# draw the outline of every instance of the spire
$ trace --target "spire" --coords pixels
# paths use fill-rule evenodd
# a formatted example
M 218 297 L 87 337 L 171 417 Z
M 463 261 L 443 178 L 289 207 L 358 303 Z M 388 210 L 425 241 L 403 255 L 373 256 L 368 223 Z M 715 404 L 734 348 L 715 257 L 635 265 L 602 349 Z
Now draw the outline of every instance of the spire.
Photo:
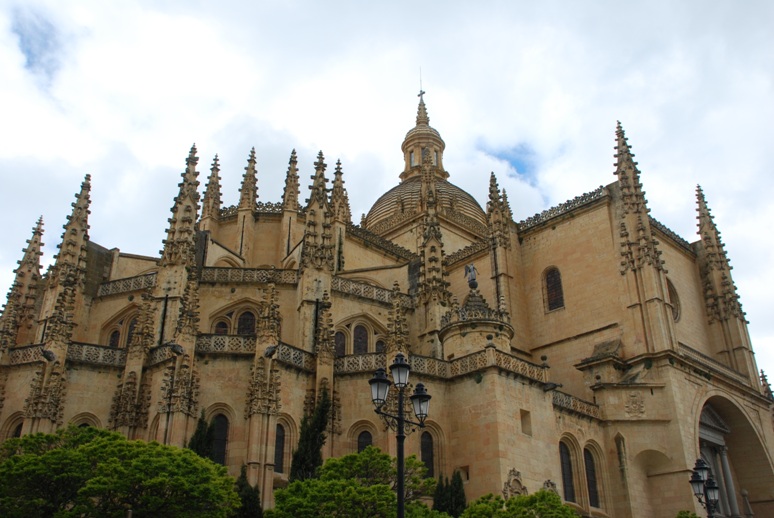
M 429 126 L 429 118 L 424 101 L 423 97 L 425 93 L 422 89 L 418 95 L 419 99 L 419 103 L 417 112 L 416 125 L 418 126 L 422 125 Z
M 616 170 L 614 174 L 617 175 L 621 189 L 623 201 L 624 214 L 631 212 L 635 213 L 639 213 L 643 211 L 647 212 L 646 203 L 640 180 L 640 173 L 637 167 L 638 163 L 633 160 L 634 154 L 632 153 L 620 121 L 617 121 L 616 134 L 616 154 L 614 155 L 616 159 Z
M 323 207 L 327 206 L 328 197 L 327 194 L 327 186 L 328 180 L 325 175 L 325 171 L 327 167 L 324 161 L 324 156 L 322 151 L 319 151 L 316 162 L 314 163 L 315 169 L 315 174 L 311 176 L 313 183 L 310 187 L 311 192 L 310 197 L 307 201 L 307 210 L 316 203 L 318 207 Z
M 66 265 L 74 267 L 81 272 L 85 271 L 86 253 L 86 244 L 89 240 L 88 231 L 89 227 L 88 220 L 90 201 L 89 195 L 91 186 L 90 182 L 91 176 L 87 174 L 81 186 L 81 190 L 76 196 L 76 201 L 72 204 L 73 210 L 63 228 L 62 242 L 58 245 L 59 251 L 55 258 L 55 267 Z
M 161 252 L 160 266 L 166 266 L 179 264 L 190 265 L 194 264 L 197 213 L 199 208 L 198 180 L 196 148 L 193 144 L 186 160 L 186 170 L 181 174 L 182 180 L 179 184 L 179 192 L 171 209 L 172 217 L 168 220 L 170 225 L 167 231 L 167 237 L 163 242 L 164 248 Z
M 700 258 L 701 271 L 705 286 L 705 297 L 710 320 L 726 320 L 733 316 L 744 321 L 744 316 L 736 289 L 736 287 L 731 278 L 731 268 L 720 233 L 717 228 L 701 187 L 697 185 L 696 190 L 699 234 L 703 251 Z
M 510 248 L 510 235 L 508 225 L 512 218 L 505 194 L 504 189 L 501 194 L 494 171 L 490 174 L 489 193 L 489 200 L 487 203 L 487 218 L 490 236 L 495 244 Z
M 503 188 L 502 191 L 502 202 L 505 213 L 507 216 L 510 221 L 512 218 L 512 213 L 507 196 L 507 194 L 505 188 Z
M 297 211 L 300 209 L 299 198 L 299 177 L 298 175 L 296 149 L 293 149 L 290 156 L 288 169 L 286 174 L 285 185 L 283 193 L 283 210 Z
M 334 218 L 339 221 L 347 223 L 351 222 L 351 214 L 348 193 L 344 187 L 343 174 L 340 160 L 337 160 L 336 167 L 331 195 L 331 206 Z
M 222 201 L 221 196 L 220 176 L 219 174 L 220 170 L 218 154 L 216 154 L 213 161 L 210 174 L 203 198 L 202 209 L 202 219 L 209 218 L 218 219 Z
M 16 344 L 20 329 L 32 328 L 38 282 L 40 278 L 40 262 L 43 228 L 43 220 L 41 215 L 32 231 L 32 235 L 23 251 L 23 258 L 18 262 L 19 266 L 14 272 L 15 278 L 9 290 L 6 304 L 0 317 L 0 351 Z
M 242 184 L 240 190 L 240 199 L 238 208 L 241 210 L 255 211 L 257 204 L 257 194 L 256 159 L 255 147 L 253 147 L 248 158 L 248 164 L 245 168 Z

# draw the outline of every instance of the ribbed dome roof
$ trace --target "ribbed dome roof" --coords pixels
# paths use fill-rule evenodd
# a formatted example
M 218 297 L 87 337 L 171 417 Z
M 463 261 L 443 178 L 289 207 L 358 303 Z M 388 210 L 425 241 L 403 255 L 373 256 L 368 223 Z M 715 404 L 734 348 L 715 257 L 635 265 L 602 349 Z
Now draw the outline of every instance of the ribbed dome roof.
M 379 234 L 406 220 L 400 216 L 405 215 L 408 220 L 412 214 L 418 214 L 420 207 L 420 194 L 422 181 L 421 177 L 413 177 L 404 181 L 381 196 L 375 203 L 367 214 L 365 224 L 366 228 Z M 485 226 L 487 225 L 487 219 L 484 211 L 474 198 L 465 191 L 446 180 L 436 178 L 435 180 L 438 208 L 441 213 L 445 210 L 453 210 L 478 222 Z M 386 221 L 394 217 L 393 223 Z

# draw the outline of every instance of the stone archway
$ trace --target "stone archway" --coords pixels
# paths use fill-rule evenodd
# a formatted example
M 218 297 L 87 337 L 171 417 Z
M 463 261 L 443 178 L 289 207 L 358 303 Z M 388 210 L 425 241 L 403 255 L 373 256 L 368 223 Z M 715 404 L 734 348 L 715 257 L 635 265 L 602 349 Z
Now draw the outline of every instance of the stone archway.
M 700 415 L 699 430 L 699 447 L 702 458 L 709 464 L 721 489 L 721 511 L 728 516 L 744 516 L 747 510 L 748 502 L 756 516 L 774 516 L 774 471 L 769 453 L 764 446 L 760 436 L 748 417 L 735 403 L 721 396 L 712 396 L 704 404 Z

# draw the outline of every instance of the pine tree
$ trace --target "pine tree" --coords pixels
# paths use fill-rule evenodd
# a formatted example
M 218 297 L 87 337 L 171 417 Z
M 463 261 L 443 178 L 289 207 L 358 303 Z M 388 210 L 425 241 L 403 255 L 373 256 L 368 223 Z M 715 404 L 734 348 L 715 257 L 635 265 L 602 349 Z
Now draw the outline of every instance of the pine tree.
M 448 494 L 448 508 L 446 512 L 455 518 L 460 516 L 465 511 L 466 505 L 466 498 L 464 490 L 463 483 L 460 471 L 455 471 L 452 478 L 451 483 L 447 488 Z
M 246 473 L 246 467 L 244 464 L 241 469 L 240 475 L 237 479 L 235 485 L 242 505 L 238 511 L 234 514 L 234 518 L 262 518 L 263 514 L 261 506 L 260 496 L 260 492 L 257 486 L 251 486 L 248 481 Z
M 319 399 L 311 416 L 305 416 L 302 421 L 297 449 L 293 453 L 289 481 L 303 480 L 315 477 L 317 469 L 322 465 L 322 448 L 327 438 L 326 433 L 331 407 L 331 401 L 327 390 L 323 388 Z
M 214 423 L 208 424 L 205 418 L 204 412 L 203 410 L 197 422 L 197 426 L 193 434 L 190 439 L 187 447 L 195 452 L 201 457 L 211 459 L 211 453 L 214 430 Z

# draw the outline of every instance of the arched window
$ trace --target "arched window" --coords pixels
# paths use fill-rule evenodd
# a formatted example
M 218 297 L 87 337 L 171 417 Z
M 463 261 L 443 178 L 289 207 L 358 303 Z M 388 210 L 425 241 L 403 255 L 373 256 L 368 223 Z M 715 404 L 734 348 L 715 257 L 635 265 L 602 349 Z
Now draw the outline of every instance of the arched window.
M 545 287 L 547 310 L 550 311 L 564 307 L 563 291 L 560 271 L 557 268 L 553 267 L 546 271 L 545 276 Z
M 109 335 L 108 345 L 111 347 L 119 347 L 120 345 L 120 331 L 116 330 Z
M 285 438 L 285 429 L 281 424 L 277 424 L 276 427 L 275 440 L 274 465 L 274 473 L 284 473 L 284 460 Z
M 420 447 L 421 460 L 427 469 L 427 477 L 434 477 L 434 443 L 433 436 L 428 432 L 426 431 L 421 434 Z
M 336 357 L 343 357 L 346 353 L 346 338 L 344 332 L 339 331 L 334 334 L 335 354 Z
M 14 429 L 12 433 L 11 437 L 16 438 L 21 437 L 22 433 L 23 426 L 23 422 L 20 422 Z
M 228 437 L 229 422 L 227 417 L 222 414 L 217 414 L 213 420 L 213 432 L 211 450 L 212 461 L 225 466 L 226 460 L 226 453 Z
M 246 311 L 240 315 L 237 322 L 237 335 L 251 335 L 255 334 L 255 316 L 251 311 Z
M 584 451 L 584 459 L 586 478 L 589 497 L 589 502 L 592 507 L 600 508 L 600 503 L 594 457 L 591 451 L 587 447 Z
M 384 353 L 386 349 L 384 340 L 377 340 L 375 346 L 375 351 L 378 353 Z
M 221 335 L 223 335 L 228 334 L 229 328 L 228 323 L 224 321 L 219 321 L 215 324 L 214 329 L 214 334 Z
M 570 502 L 575 502 L 575 494 L 573 478 L 572 462 L 570 452 L 568 447 L 564 442 L 560 442 L 559 448 L 560 450 L 560 456 L 562 481 L 564 496 L 564 500 Z
M 669 300 L 671 307 L 672 315 L 675 322 L 679 321 L 680 315 L 680 302 L 679 297 L 675 288 L 671 281 L 667 278 L 667 285 Z
M 364 354 L 368 352 L 368 332 L 366 328 L 361 325 L 357 325 L 354 329 L 353 338 L 354 336 L 353 345 L 353 354 Z
M 362 452 L 368 446 L 372 445 L 372 434 L 368 431 L 362 431 L 358 436 L 357 445 L 358 443 L 358 453 Z

